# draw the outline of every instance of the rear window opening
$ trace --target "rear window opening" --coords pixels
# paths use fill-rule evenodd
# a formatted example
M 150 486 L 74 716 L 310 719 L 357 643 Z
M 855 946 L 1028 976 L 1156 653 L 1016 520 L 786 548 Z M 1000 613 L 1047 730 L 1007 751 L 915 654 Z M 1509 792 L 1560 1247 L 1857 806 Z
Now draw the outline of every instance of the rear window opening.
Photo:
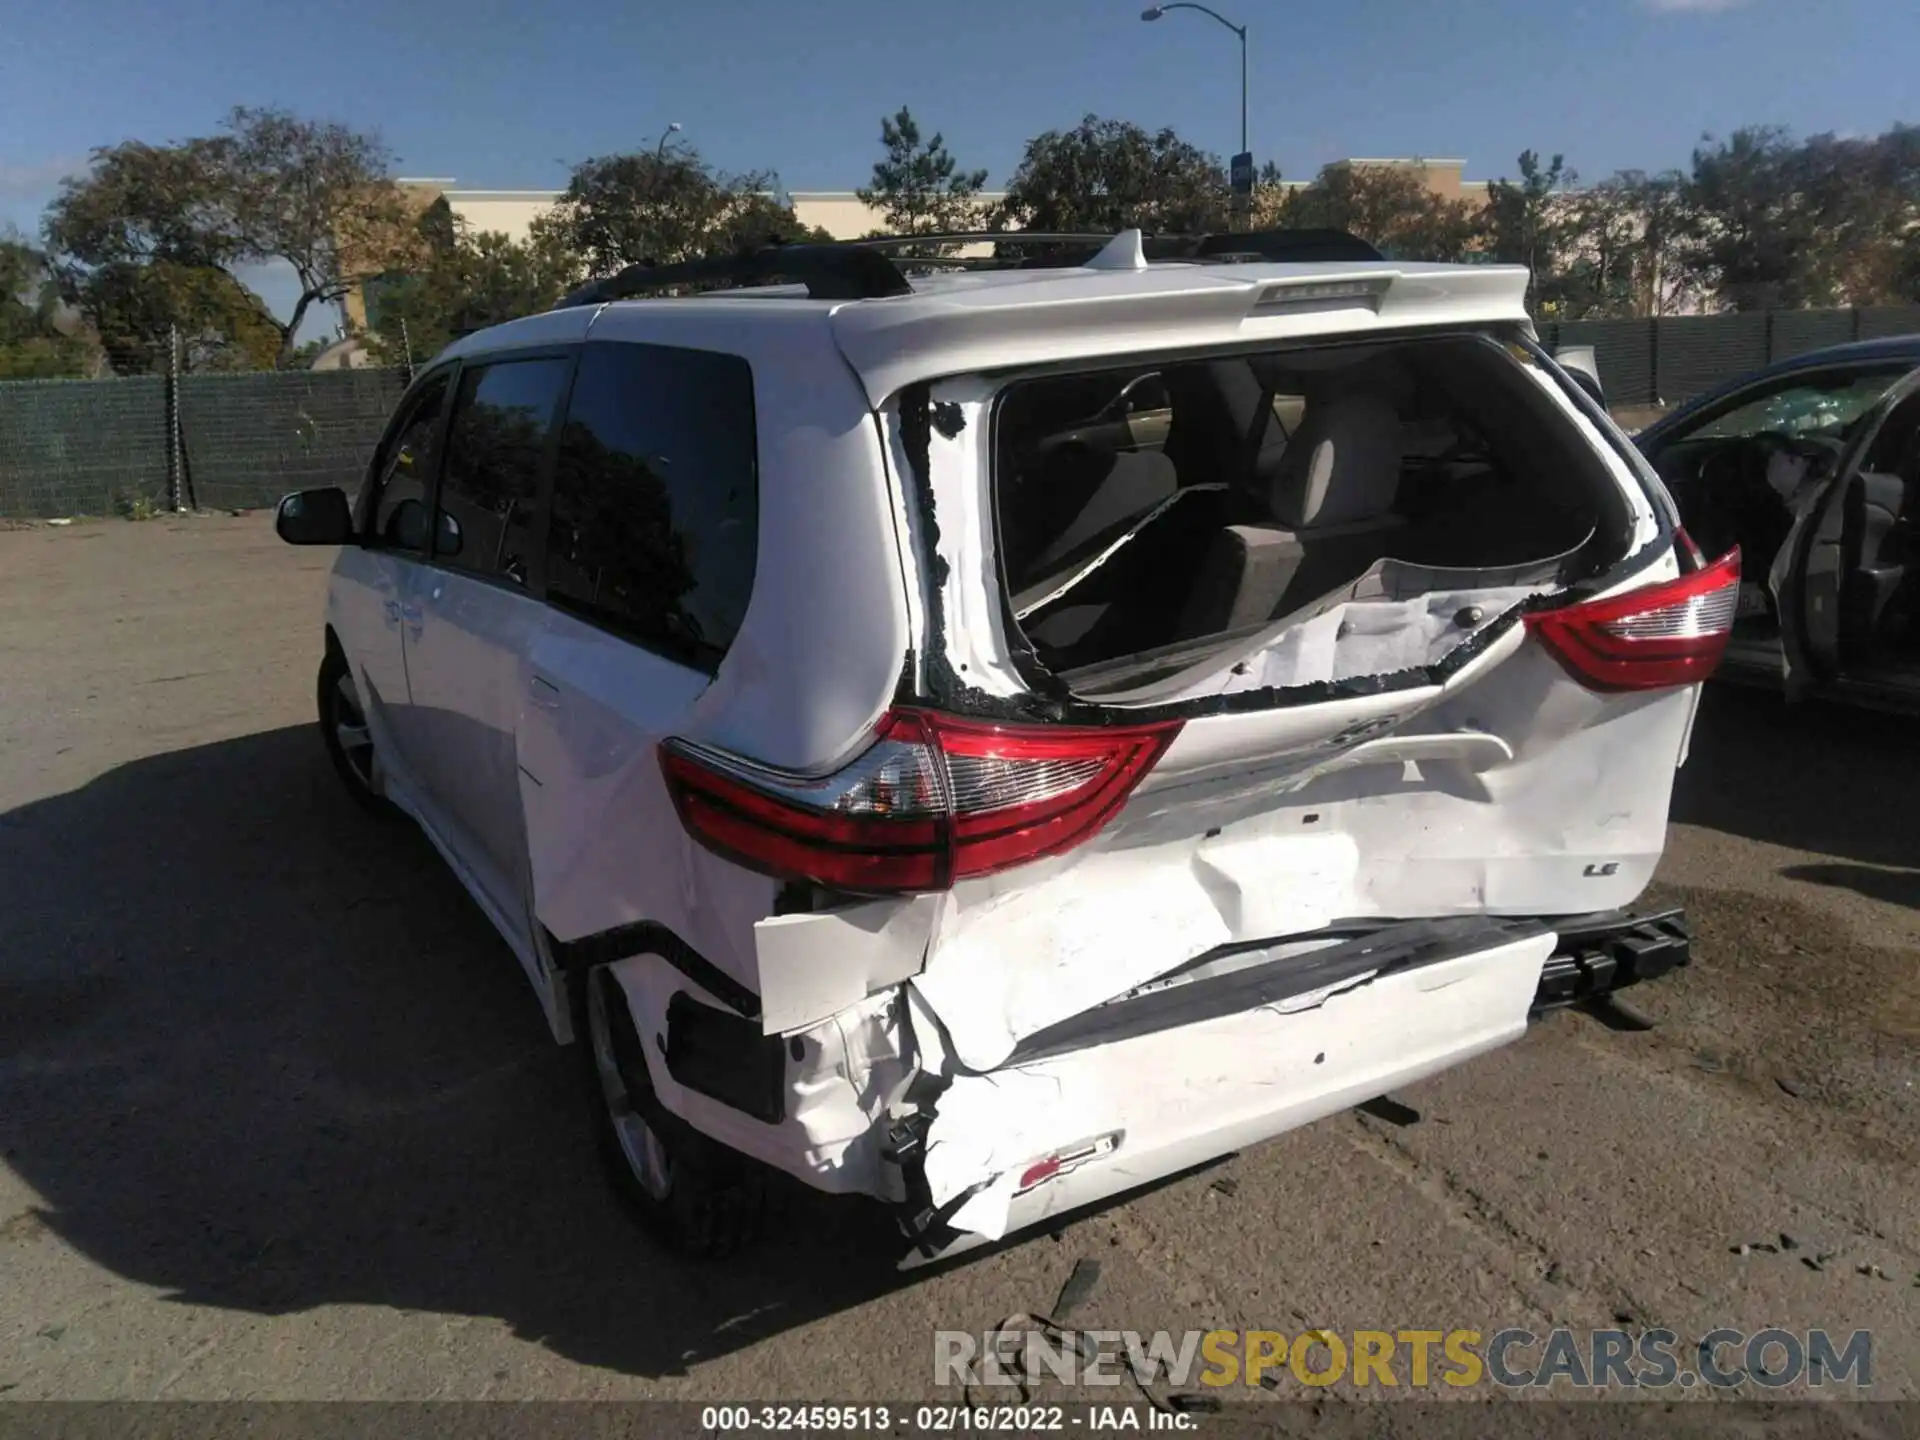
M 1485 335 L 1470 334 L 1149 364 L 1017 381 L 1001 392 L 995 417 L 993 481 L 999 562 L 1010 614 L 1037 662 L 1083 697 L 1144 702 L 1173 696 L 1154 690 L 1210 661 L 1233 667 L 1225 688 L 1277 688 L 1430 667 L 1525 599 L 1603 573 L 1628 553 L 1634 521 L 1614 468 L 1533 373 L 1531 359 Z

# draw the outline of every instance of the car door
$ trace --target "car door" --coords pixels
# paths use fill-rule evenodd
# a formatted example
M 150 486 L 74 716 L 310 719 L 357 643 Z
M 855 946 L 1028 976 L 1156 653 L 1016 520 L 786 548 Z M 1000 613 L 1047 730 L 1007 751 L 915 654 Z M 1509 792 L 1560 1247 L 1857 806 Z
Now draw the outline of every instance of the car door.
M 520 733 L 520 774 L 538 919 L 553 933 L 567 940 L 609 925 L 610 897 L 632 896 L 635 876 L 671 877 L 681 863 L 682 835 L 653 757 L 661 740 L 685 728 L 740 626 L 753 586 L 758 544 L 758 480 L 753 379 L 747 360 L 727 353 L 597 339 L 583 346 L 554 470 L 545 575 L 549 614 L 529 666 Z
M 1858 677 L 1884 652 L 1881 632 L 1899 624 L 1907 588 L 1903 548 L 1920 476 L 1913 473 L 1920 454 L 1920 369 L 1894 385 L 1862 419 L 1829 480 L 1799 502 L 1793 528 L 1774 568 L 1773 587 L 1780 603 L 1788 694 L 1798 696 L 1817 684 Z
M 411 577 L 425 559 L 430 528 L 431 490 L 444 435 L 454 370 L 450 366 L 423 376 L 403 399 L 375 455 L 357 504 L 359 544 L 342 549 L 330 590 L 329 621 L 347 657 L 363 712 L 374 734 L 376 761 L 389 794 L 409 805 L 418 789 L 418 735 L 413 720 L 402 629 Z
M 519 793 L 515 735 L 526 662 L 544 613 L 538 594 L 543 512 L 540 499 L 554 428 L 574 363 L 572 348 L 466 359 L 459 374 L 439 474 L 432 555 L 415 570 L 405 604 L 404 646 L 430 833 L 505 933 L 518 933 L 523 915 L 524 828 Z

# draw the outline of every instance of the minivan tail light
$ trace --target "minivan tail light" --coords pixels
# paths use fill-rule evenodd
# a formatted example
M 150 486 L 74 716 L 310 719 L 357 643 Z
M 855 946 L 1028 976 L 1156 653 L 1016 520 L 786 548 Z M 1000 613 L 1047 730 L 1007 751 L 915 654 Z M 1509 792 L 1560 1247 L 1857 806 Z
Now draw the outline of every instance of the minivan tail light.
M 1736 547 L 1721 559 L 1678 578 L 1619 595 L 1527 615 L 1526 627 L 1574 677 L 1590 689 L 1612 692 L 1650 690 L 1689 685 L 1706 679 L 1719 664 L 1727 647 L 1737 609 L 1740 578 L 1740 550 Z
M 702 846 L 761 873 L 865 893 L 941 890 L 960 879 L 990 874 L 1077 847 L 1105 826 L 1176 736 L 1180 722 L 1104 727 L 1022 726 L 967 720 L 925 710 L 899 709 L 882 716 L 872 744 L 846 765 L 824 778 L 792 775 L 684 741 L 668 739 L 660 748 L 660 764 L 681 822 Z

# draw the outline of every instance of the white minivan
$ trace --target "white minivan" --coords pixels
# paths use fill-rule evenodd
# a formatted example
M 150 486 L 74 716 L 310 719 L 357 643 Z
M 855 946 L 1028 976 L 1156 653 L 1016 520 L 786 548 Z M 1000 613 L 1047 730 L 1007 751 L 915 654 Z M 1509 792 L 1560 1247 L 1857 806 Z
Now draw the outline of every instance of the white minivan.
M 417 821 L 520 959 L 557 1041 L 581 1040 L 606 1151 L 626 1196 L 669 1242 L 713 1254 L 752 1233 L 769 1169 L 894 1206 L 915 1262 L 955 1253 L 1376 1097 L 1515 1039 L 1537 1012 L 1661 974 L 1689 956 L 1684 916 L 1631 911 L 1655 869 L 1701 683 L 1724 651 L 1738 593 L 1738 552 L 1710 562 L 1686 537 L 1658 480 L 1595 402 L 1534 342 L 1522 269 L 1287 257 L 1284 234 L 1152 258 L 1135 231 L 1020 265 L 890 258 L 886 245 L 785 246 L 726 262 L 622 273 L 543 313 L 462 338 L 417 376 L 352 503 L 338 488 L 287 496 L 276 523 L 290 543 L 336 545 L 318 695 L 325 745 L 361 800 Z M 679 298 L 622 298 L 699 281 L 710 288 Z

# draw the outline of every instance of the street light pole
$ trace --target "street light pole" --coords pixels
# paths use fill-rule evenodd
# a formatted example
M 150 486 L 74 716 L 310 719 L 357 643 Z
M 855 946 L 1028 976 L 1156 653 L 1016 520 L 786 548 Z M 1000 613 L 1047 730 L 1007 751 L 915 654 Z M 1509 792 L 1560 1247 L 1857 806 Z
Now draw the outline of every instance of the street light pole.
M 1224 26 L 1239 38 L 1241 54 L 1241 106 L 1240 151 L 1245 154 L 1248 150 L 1248 93 L 1247 26 L 1236 24 L 1206 5 L 1186 0 L 1173 0 L 1173 3 L 1151 6 L 1142 12 L 1141 19 L 1147 22 L 1157 21 L 1170 11 L 1183 9 L 1199 11 Z
M 662 160 L 664 156 L 664 149 L 669 138 L 682 130 L 681 122 L 671 122 L 661 136 L 656 152 L 656 161 Z

